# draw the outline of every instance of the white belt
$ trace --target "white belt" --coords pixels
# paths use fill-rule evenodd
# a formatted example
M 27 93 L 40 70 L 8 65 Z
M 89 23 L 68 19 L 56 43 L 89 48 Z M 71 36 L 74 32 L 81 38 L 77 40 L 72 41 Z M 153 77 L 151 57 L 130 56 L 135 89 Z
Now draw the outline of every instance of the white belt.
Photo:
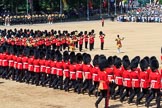
M 77 71 L 77 73 L 82 73 L 82 71 Z
M 21 64 L 23 63 L 19 63 L 17 64 Z
M 49 69 L 51 67 L 45 67 Z
M 118 76 L 115 78 L 120 79 L 124 79 L 122 77 L 118 77 Z
M 114 76 L 112 75 L 108 75 L 108 77 Z
M 134 81 L 139 81 L 139 79 L 131 79 Z
M 97 76 L 99 74 L 93 74 L 93 76 Z
M 141 79 L 141 81 L 146 81 L 143 79 Z
M 65 69 L 62 71 L 66 72 L 64 71 L 69 71 L 69 69 Z
M 42 68 L 47 66 L 41 66 Z
M 157 82 L 157 80 L 151 80 L 152 84 L 153 83 Z
M 75 72 L 71 72 L 70 70 L 70 74 L 75 74 Z
M 63 69 L 57 69 L 59 71 Z
M 130 80 L 130 78 L 124 78 L 124 80 Z
M 85 72 L 85 74 L 89 74 L 91 72 Z
M 13 60 L 9 60 L 9 62 L 13 62 Z
M 2 61 L 6 61 L 8 60 L 4 60 Z
M 25 64 L 29 64 L 26 62 L 22 63 Z
M 41 67 L 39 65 L 35 65 L 35 67 Z

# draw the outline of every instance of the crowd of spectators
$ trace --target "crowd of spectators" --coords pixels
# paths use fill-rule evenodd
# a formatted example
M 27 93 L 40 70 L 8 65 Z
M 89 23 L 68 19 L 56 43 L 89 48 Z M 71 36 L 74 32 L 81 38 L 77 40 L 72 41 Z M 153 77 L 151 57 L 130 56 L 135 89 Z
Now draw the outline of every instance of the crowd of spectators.
M 162 5 L 149 4 L 144 7 L 140 7 L 136 9 L 134 9 L 130 11 L 128 11 L 128 13 L 123 15 L 119 15 L 117 18 L 117 21 L 124 22 L 154 22 L 161 23 L 162 21 Z

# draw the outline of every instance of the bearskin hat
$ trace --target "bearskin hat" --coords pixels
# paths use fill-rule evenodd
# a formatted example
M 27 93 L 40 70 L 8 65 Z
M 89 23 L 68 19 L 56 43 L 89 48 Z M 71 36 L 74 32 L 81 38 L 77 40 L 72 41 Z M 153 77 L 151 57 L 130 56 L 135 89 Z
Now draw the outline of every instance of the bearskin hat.
M 150 64 L 150 58 L 147 56 L 146 56 L 142 59 L 145 59 L 147 62 L 149 66 Z
M 153 59 L 150 63 L 150 67 L 152 71 L 154 71 L 158 69 L 159 67 L 159 62 L 155 59 Z
M 138 63 L 136 59 L 132 59 L 130 65 L 131 70 L 132 70 L 138 67 Z
M 100 30 L 99 35 L 102 35 L 104 33 L 101 31 Z
M 122 61 L 126 60 L 130 60 L 129 59 L 128 55 L 124 55 L 126 56 L 123 56 Z
M 90 54 L 86 54 L 83 58 L 84 65 L 85 64 L 89 64 L 91 61 L 91 55 Z
M 70 57 L 76 54 L 75 53 L 74 51 L 73 51 L 71 52 L 70 53 Z
M 76 55 L 77 63 L 81 63 L 83 61 L 83 57 L 81 53 L 77 53 Z
M 69 61 L 69 55 L 68 51 L 64 51 L 63 54 L 63 60 L 65 61 Z
M 70 62 L 71 64 L 75 64 L 77 62 L 76 59 L 76 55 L 71 55 L 70 58 Z
M 99 65 L 102 61 L 103 60 L 107 59 L 106 58 L 106 56 L 104 55 L 100 55 L 99 57 L 99 61 L 98 59 Z
M 108 67 L 111 67 L 113 64 L 114 63 L 113 58 L 112 56 L 109 56 L 107 60 L 108 64 Z
M 153 60 L 157 60 L 155 56 L 151 56 L 150 58 L 150 62 Z
M 56 60 L 59 61 L 57 62 L 62 61 L 62 54 L 60 53 L 56 55 Z
M 108 60 L 107 62 L 106 57 L 102 56 L 99 56 L 99 68 L 102 72 L 103 71 L 108 67 Z
M 144 71 L 148 69 L 149 65 L 146 59 L 142 59 L 140 62 L 140 67 L 142 71 Z
M 99 55 L 95 55 L 93 60 L 92 63 L 93 61 L 93 66 L 98 66 L 99 64 Z
M 123 61 L 123 66 L 125 70 L 128 70 L 130 67 L 130 61 L 131 60 L 127 59 Z
M 115 60 L 114 64 L 116 68 L 120 68 L 122 64 L 122 62 L 121 58 L 117 57 Z
M 87 35 L 87 31 L 84 31 L 84 34 Z

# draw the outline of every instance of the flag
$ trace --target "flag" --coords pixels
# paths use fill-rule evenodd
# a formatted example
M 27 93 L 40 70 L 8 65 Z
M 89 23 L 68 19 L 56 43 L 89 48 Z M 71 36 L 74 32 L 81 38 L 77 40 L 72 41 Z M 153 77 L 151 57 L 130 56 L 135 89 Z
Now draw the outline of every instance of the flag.
M 93 9 L 93 7 L 92 0 L 89 0 L 89 8 L 92 9 Z
M 108 0 L 103 0 L 103 8 L 107 7 L 107 3 L 108 5 L 107 1 Z

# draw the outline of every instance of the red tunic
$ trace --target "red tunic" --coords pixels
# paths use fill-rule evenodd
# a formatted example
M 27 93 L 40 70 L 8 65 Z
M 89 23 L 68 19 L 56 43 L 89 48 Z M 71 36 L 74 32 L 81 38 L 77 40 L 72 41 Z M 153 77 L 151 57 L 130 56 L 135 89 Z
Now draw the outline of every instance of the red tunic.
M 107 72 L 105 71 L 99 71 L 99 78 L 100 80 L 99 85 L 99 89 L 102 90 L 107 90 L 109 88 L 108 84 L 109 86 L 109 81 L 107 76 Z
M 123 85 L 123 79 L 122 75 L 123 73 L 122 68 L 118 68 L 114 67 L 114 71 L 115 83 L 118 85 Z
M 92 78 L 94 82 L 98 82 L 99 81 L 99 77 L 98 72 L 100 71 L 99 67 L 95 66 L 97 67 L 93 67 L 91 73 L 92 71 L 93 76 L 92 74 Z
M 11 53 L 9 56 L 8 54 L 8 59 L 9 67 L 13 67 L 14 66 L 13 55 Z
M 92 79 L 92 75 L 91 71 L 92 69 L 92 65 L 88 64 L 90 65 L 87 65 L 83 64 L 83 70 L 85 78 L 86 79 Z
M 39 61 L 40 63 L 39 59 L 34 59 L 33 62 L 34 68 L 34 72 L 39 73 L 40 71 L 40 66 Z
M 83 39 L 84 38 L 80 37 L 79 42 L 80 46 L 81 45 L 83 44 Z
M 69 68 L 70 63 L 68 62 L 63 62 L 63 70 L 64 76 L 67 77 L 65 78 L 70 77 Z
M 151 71 L 150 73 L 149 80 L 150 84 L 150 88 L 159 89 L 161 88 L 161 81 L 162 77 L 159 71 L 157 70 L 154 72 Z
M 70 76 L 70 80 L 71 79 L 75 80 L 76 78 L 76 65 L 69 65 Z
M 61 60 L 60 62 L 58 62 L 56 63 L 57 73 L 58 76 L 63 76 L 63 64 Z
M 28 59 L 28 71 L 33 72 L 34 71 L 34 67 L 33 63 L 34 59 L 35 58 L 31 57 Z
M 0 66 L 2 66 L 2 62 L 3 58 L 2 57 L 2 53 L 0 53 Z
M 56 61 L 51 61 L 51 74 L 57 75 L 55 74 L 57 74 Z
M 125 70 L 123 73 L 123 85 L 126 87 L 132 87 L 131 74 L 131 70 Z
M 114 81 L 114 74 L 113 70 L 114 72 L 113 68 L 106 68 L 106 70 L 104 71 L 106 71 L 108 76 L 107 76 L 109 81 L 112 82 L 110 81 Z
M 140 80 L 139 73 L 138 69 L 134 69 L 136 70 L 131 71 L 132 85 L 132 87 L 137 88 L 141 87 L 140 86 Z
M 88 37 L 89 39 L 88 35 L 85 35 L 84 37 L 84 41 L 87 42 L 88 42 Z
M 84 65 L 80 64 L 76 64 L 76 78 L 83 79 L 83 68 L 82 70 L 83 67 L 82 66 Z
M 140 84 L 141 88 L 148 88 L 149 86 L 149 74 L 148 70 L 144 71 L 140 71 L 140 75 L 139 76 L 140 80 Z
M 46 68 L 45 64 L 46 60 L 45 59 L 41 59 L 39 62 L 40 66 L 40 72 L 46 73 L 44 72 L 46 72 Z
M 22 57 L 23 69 L 28 69 L 28 57 L 24 56 L 25 57 Z
M 102 35 L 99 36 L 101 43 L 104 43 L 104 36 Z
M 51 74 L 51 67 L 50 66 L 51 60 L 46 60 L 45 63 L 46 68 L 45 71 L 47 74 Z
M 90 36 L 89 40 L 90 44 L 94 43 L 94 37 L 92 36 Z
M 6 67 L 7 65 L 8 67 L 8 59 L 7 61 L 8 55 L 5 53 L 4 53 L 0 56 L 2 56 L 2 66 Z
M 18 57 L 17 58 L 17 69 L 22 70 L 23 68 L 22 57 L 20 56 Z
M 15 55 L 13 55 L 14 65 L 15 70 L 17 67 L 17 56 Z

